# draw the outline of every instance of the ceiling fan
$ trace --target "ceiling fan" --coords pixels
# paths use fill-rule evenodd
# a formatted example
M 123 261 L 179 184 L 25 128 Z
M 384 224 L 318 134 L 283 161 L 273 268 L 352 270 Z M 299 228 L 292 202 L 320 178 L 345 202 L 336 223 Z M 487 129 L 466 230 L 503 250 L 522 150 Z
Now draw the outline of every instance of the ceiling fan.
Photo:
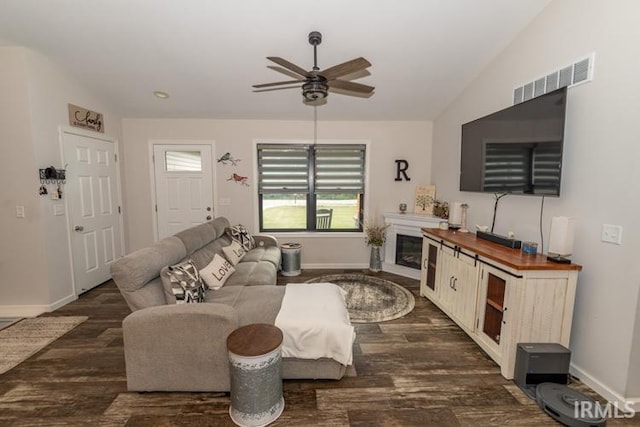
M 253 85 L 257 92 L 267 90 L 285 89 L 297 86 L 301 83 L 303 97 L 305 102 L 313 103 L 326 98 L 330 89 L 338 89 L 337 93 L 353 96 L 368 97 L 373 95 L 374 87 L 338 78 L 366 70 L 372 64 L 364 58 L 360 57 L 334 66 L 321 71 L 317 65 L 317 46 L 322 42 L 322 36 L 320 32 L 314 31 L 309 34 L 308 39 L 314 50 L 314 65 L 311 71 L 307 71 L 300 67 L 280 57 L 267 57 L 267 59 L 277 64 L 286 70 L 275 67 L 269 67 L 292 76 L 295 80 L 284 81 Z

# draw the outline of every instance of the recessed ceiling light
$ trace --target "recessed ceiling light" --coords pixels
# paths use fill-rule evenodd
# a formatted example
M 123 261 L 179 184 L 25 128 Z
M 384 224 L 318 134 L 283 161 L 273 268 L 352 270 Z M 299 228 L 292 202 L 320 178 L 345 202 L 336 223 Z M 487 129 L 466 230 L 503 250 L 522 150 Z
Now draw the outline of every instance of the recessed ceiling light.
M 165 99 L 169 98 L 169 94 L 165 92 L 161 91 L 154 91 L 154 96 L 161 99 Z

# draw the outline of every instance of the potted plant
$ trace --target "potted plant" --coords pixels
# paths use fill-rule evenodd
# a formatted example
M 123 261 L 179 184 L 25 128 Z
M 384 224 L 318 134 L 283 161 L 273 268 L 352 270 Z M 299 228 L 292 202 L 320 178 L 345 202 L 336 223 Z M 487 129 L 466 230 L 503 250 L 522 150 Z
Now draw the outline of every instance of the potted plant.
M 374 221 L 365 221 L 363 224 L 363 229 L 365 233 L 365 240 L 367 245 L 371 246 L 370 263 L 369 269 L 373 272 L 378 272 L 382 269 L 381 254 L 381 248 L 384 244 L 386 239 L 386 231 L 390 224 L 380 224 Z

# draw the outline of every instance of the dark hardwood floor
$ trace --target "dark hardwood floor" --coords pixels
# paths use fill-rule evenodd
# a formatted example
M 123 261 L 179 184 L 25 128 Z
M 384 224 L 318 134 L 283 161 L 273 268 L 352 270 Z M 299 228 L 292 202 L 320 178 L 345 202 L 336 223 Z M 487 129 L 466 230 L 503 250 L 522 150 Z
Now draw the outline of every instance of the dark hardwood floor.
M 430 302 L 419 296 L 418 281 L 380 272 L 379 277 L 394 281 L 410 289 L 417 299 L 414 311 L 403 318 L 384 323 L 355 325 L 357 334 L 354 361 L 356 375 L 346 377 L 339 381 L 284 381 L 285 411 L 273 426 L 485 426 L 498 425 L 543 426 L 558 424 L 537 407 L 514 383 L 503 378 L 497 366 L 468 336 Z M 43 316 L 89 316 L 88 320 L 15 368 L 0 376 L 0 426 L 233 426 L 228 414 L 229 395 L 212 393 L 127 393 L 121 322 L 130 312 L 113 282 L 108 282 L 81 296 L 78 300 Z M 281 277 L 278 283 L 300 282 L 321 274 L 336 274 L 344 270 L 314 270 L 292 278 Z M 635 420 L 610 420 L 608 425 L 639 425 L 637 416 Z M 594 393 L 578 382 L 571 386 L 595 397 Z

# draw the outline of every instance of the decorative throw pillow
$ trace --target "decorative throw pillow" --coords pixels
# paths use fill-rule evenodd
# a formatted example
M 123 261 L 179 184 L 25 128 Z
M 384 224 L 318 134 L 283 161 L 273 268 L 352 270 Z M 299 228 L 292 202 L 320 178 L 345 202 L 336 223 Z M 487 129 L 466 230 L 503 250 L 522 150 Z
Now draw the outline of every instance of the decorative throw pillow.
M 231 239 L 237 241 L 247 252 L 255 247 L 255 242 L 254 238 L 248 230 L 241 224 L 229 227 L 226 229 L 226 233 L 228 234 Z
M 245 249 L 243 248 L 241 244 L 234 240 L 230 245 L 222 248 L 223 253 L 229 262 L 234 266 L 236 266 L 244 256 L 246 253 Z
M 176 299 L 176 304 L 187 303 L 199 303 L 205 301 L 205 293 L 206 289 L 201 279 L 198 271 L 193 261 L 190 260 L 183 263 L 168 267 L 167 274 L 171 285 L 171 289 Z
M 216 290 L 220 289 L 224 284 L 231 274 L 235 272 L 235 269 L 230 262 L 219 255 L 215 254 L 211 262 L 204 268 L 200 270 L 200 274 L 209 289 Z

